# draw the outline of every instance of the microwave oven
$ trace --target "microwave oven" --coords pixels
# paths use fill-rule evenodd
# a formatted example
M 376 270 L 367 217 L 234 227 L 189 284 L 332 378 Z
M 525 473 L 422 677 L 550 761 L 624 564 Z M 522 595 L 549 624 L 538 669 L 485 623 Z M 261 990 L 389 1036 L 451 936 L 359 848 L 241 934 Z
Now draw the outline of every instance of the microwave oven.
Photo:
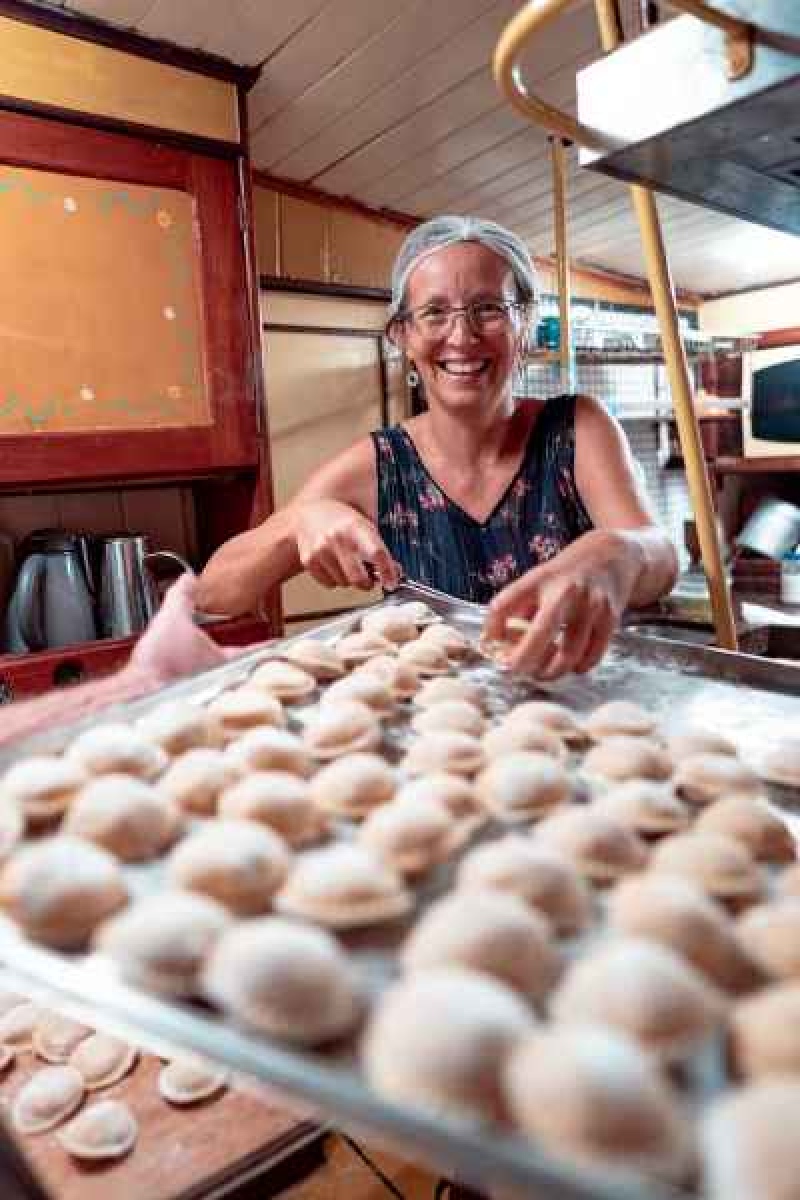
M 742 376 L 742 433 L 743 453 L 744 457 L 800 457 L 800 345 L 754 350 L 744 354 Z

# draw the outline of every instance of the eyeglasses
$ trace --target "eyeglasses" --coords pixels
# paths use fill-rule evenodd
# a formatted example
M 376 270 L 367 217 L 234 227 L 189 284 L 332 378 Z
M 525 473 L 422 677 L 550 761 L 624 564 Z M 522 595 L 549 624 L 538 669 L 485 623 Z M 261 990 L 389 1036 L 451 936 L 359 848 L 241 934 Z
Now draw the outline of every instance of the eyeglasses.
M 456 318 L 462 313 L 466 318 L 469 329 L 476 335 L 486 335 L 508 328 L 513 310 L 523 307 L 517 302 L 491 300 L 489 301 L 475 301 L 463 306 L 451 307 L 435 304 L 429 304 L 397 314 L 400 319 L 409 323 L 418 335 L 428 338 L 449 336 L 455 325 Z

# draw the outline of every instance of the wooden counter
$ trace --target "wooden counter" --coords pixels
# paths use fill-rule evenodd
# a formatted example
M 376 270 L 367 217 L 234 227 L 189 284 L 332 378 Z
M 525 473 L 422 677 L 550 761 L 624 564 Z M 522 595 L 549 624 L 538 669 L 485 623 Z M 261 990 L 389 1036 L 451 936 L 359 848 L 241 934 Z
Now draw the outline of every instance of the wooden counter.
M 296 1107 L 291 1112 L 281 1100 L 231 1087 L 216 1098 L 184 1109 L 167 1104 L 158 1093 L 157 1080 L 162 1063 L 153 1056 L 143 1055 L 130 1075 L 112 1087 L 88 1094 L 84 1104 L 111 1097 L 129 1104 L 139 1123 L 139 1140 L 129 1157 L 108 1164 L 82 1165 L 71 1158 L 57 1140 L 56 1131 L 18 1139 L 18 1143 L 54 1200 L 188 1200 L 237 1185 L 262 1173 L 317 1135 L 317 1126 Z M 13 1098 L 33 1073 L 47 1065 L 24 1051 L 0 1082 L 0 1113 L 7 1119 Z

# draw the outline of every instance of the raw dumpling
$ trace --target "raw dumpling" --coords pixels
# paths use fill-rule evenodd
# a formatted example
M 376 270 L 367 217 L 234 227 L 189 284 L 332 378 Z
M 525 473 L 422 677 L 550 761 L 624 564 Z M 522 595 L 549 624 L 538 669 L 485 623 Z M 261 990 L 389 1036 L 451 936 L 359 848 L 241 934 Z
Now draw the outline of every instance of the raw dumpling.
M 399 648 L 398 655 L 400 660 L 412 666 L 421 677 L 430 677 L 448 674 L 451 669 L 450 657 L 444 647 L 429 640 L 420 638 L 415 641 L 407 643 Z
M 473 650 L 472 644 L 466 636 L 455 627 L 445 622 L 440 622 L 429 625 L 425 628 L 420 636 L 423 642 L 430 643 L 442 649 L 452 661 L 458 662 L 468 657 Z
M 74 1113 L 83 1100 L 85 1088 L 82 1076 L 74 1067 L 62 1065 L 46 1067 L 36 1072 L 15 1096 L 11 1111 L 12 1126 L 16 1132 L 26 1135 L 42 1133 L 59 1125 Z
M 215 748 L 197 748 L 188 751 L 175 759 L 159 781 L 159 789 L 181 810 L 192 815 L 209 816 L 216 812 L 219 793 L 240 777 L 241 769 L 237 763 L 235 755 L 230 757 Z M 250 735 L 246 735 L 230 745 L 234 747 Z
M 427 732 L 417 737 L 410 745 L 403 761 L 403 766 L 409 775 L 422 775 L 439 772 L 469 776 L 478 772 L 484 764 L 484 754 L 480 741 L 468 734 L 455 731 Z
M 689 831 L 666 838 L 654 848 L 650 862 L 650 870 L 684 876 L 697 884 L 709 895 L 737 908 L 757 900 L 763 892 L 763 881 L 757 865 L 746 847 L 729 836 L 717 833 Z
M 627 874 L 641 870 L 647 862 L 647 848 L 642 840 L 621 822 L 592 806 L 584 807 L 573 806 L 564 808 L 547 817 L 536 827 L 534 835 L 535 844 L 561 854 L 574 864 L 585 878 L 599 885 L 605 885 Z
M 204 991 L 211 1001 L 237 1020 L 261 1032 L 308 1047 L 336 1039 L 351 1032 L 362 1015 L 363 999 L 355 971 L 339 943 L 329 933 L 295 922 L 267 916 L 239 924 L 220 940 L 204 971 Z
M 43 1011 L 37 1021 L 32 1034 L 32 1045 L 34 1052 L 38 1057 L 51 1064 L 61 1064 L 67 1062 L 71 1053 L 79 1043 L 94 1032 L 92 1028 L 64 1014 L 54 1011 Z
M 788 897 L 773 902 L 759 905 L 749 909 L 737 920 L 737 934 L 746 951 L 769 977 L 778 980 L 789 980 L 800 981 L 800 899 Z
M 124 862 L 146 862 L 159 857 L 172 845 L 182 830 L 184 821 L 181 813 L 165 799 L 155 787 L 131 776 L 119 774 L 106 774 L 87 785 L 76 797 L 64 821 L 64 832 L 85 839 L 102 847 Z
M 104 850 L 80 839 L 64 835 L 21 848 L 4 867 L 0 876 L 0 903 L 29 937 L 59 949 L 77 949 L 84 945 L 95 926 L 127 903 L 128 891 L 116 860 Z
M 7 1010 L 0 1018 L 0 1044 L 16 1051 L 30 1048 L 32 1044 L 34 1031 L 43 1011 L 40 1006 L 31 1001 L 26 1000 Z
M 800 985 L 795 982 L 774 985 L 740 1001 L 735 1007 L 730 1017 L 728 1042 L 730 1058 L 735 1072 L 740 1078 L 753 1079 L 771 1075 L 800 1075 L 800 1039 L 797 1034 L 800 1027 Z
M 664 946 L 649 941 L 631 938 L 615 940 L 592 951 L 573 964 L 552 998 L 551 1013 L 558 1022 L 569 1024 L 602 1024 L 618 1029 L 634 1039 L 658 1060 L 668 1062 L 682 1059 L 693 1051 L 716 1028 L 723 1011 L 719 994 L 693 967 Z
M 296 775 L 283 771 L 253 771 L 226 790 L 220 795 L 218 808 L 221 817 L 256 822 L 276 832 L 293 848 L 317 841 L 327 830 L 326 818 L 313 805 L 308 782 Z
M 618 735 L 639 736 L 650 736 L 656 731 L 656 720 L 637 704 L 624 700 L 616 700 L 603 704 L 590 713 L 586 721 L 586 731 L 593 741 L 600 741 L 605 738 Z
M 396 708 L 395 698 L 390 685 L 375 673 L 360 669 L 343 679 L 333 682 L 323 694 L 320 703 L 322 709 L 345 702 L 364 704 L 378 718 L 385 718 L 391 716 Z
M 486 757 L 489 761 L 520 752 L 530 752 L 546 755 L 560 761 L 567 760 L 567 747 L 557 734 L 542 726 L 526 721 L 513 722 L 506 720 L 486 733 L 481 741 Z
M 364 615 L 361 622 L 361 628 L 365 633 L 379 635 L 398 645 L 415 640 L 418 635 L 417 625 L 407 614 L 390 607 L 377 609 Z
M 407 799 L 443 805 L 447 810 L 462 826 L 464 838 L 485 823 L 486 816 L 479 802 L 472 785 L 463 777 L 442 772 L 438 772 L 413 779 L 403 784 L 396 794 L 396 799 L 401 800 Z
M 10 812 L 19 811 L 27 824 L 36 825 L 56 820 L 67 811 L 74 797 L 86 782 L 88 777 L 82 765 L 67 758 L 36 756 L 16 762 L 5 774 L 0 785 L 0 797 L 4 808 Z
M 284 882 L 288 873 L 291 855 L 284 840 L 271 829 L 249 821 L 231 820 L 211 821 L 179 844 L 171 854 L 167 863 L 167 875 L 176 888 L 208 895 L 239 916 L 255 915 L 269 908 L 272 896 Z
M 675 795 L 671 788 L 660 783 L 645 779 L 632 779 L 612 787 L 607 791 L 596 796 L 592 802 L 592 807 L 621 822 L 640 837 L 647 838 L 659 837 L 686 829 L 690 822 L 690 813 L 686 804 Z
M 361 631 L 345 635 L 338 640 L 335 645 L 335 650 L 348 668 L 356 667 L 378 654 L 393 653 L 398 649 L 395 644 L 387 638 L 374 632 Z
M 265 725 L 280 728 L 286 727 L 286 716 L 281 702 L 271 693 L 252 687 L 244 686 L 223 692 L 209 703 L 208 711 L 221 725 L 225 742 L 230 741 L 250 729 Z
M 529 701 L 513 707 L 505 717 L 504 724 L 523 727 L 529 724 L 539 728 L 544 728 L 555 734 L 560 740 L 570 746 L 581 746 L 587 741 L 587 736 L 584 721 L 565 706 L 551 701 Z
M 476 781 L 476 793 L 486 810 L 503 822 L 523 822 L 535 820 L 570 800 L 572 793 L 572 784 L 565 768 L 548 755 L 531 752 L 517 752 L 495 759 L 481 772 Z
M 400 661 L 395 655 L 383 654 L 368 659 L 356 669 L 356 674 L 368 674 L 377 677 L 388 689 L 395 700 L 412 698 L 420 688 L 420 677 L 412 667 Z
M 280 659 L 271 659 L 261 664 L 250 676 L 248 686 L 266 691 L 284 703 L 292 703 L 304 701 L 310 697 L 316 689 L 317 684 L 315 676 L 295 663 L 291 663 Z
M 800 1146 L 794 1114 L 800 1111 L 800 1080 L 791 1078 L 761 1080 L 741 1089 L 726 1092 L 709 1107 L 702 1119 L 701 1144 L 705 1184 L 704 1192 L 709 1200 L 795 1200 L 800 1172 Z
M 727 835 L 742 843 L 757 861 L 778 864 L 794 862 L 797 858 L 797 845 L 788 825 L 764 800 L 746 795 L 734 794 L 714 802 L 701 812 L 695 823 L 695 829 L 700 832 L 710 831 Z
M 512 895 L 488 891 L 460 891 L 448 895 L 434 903 L 417 922 L 402 949 L 401 960 L 405 970 L 416 971 L 443 966 L 457 966 L 481 972 L 498 980 L 531 1001 L 541 1000 L 552 986 L 559 968 L 559 957 L 550 942 L 548 924 L 543 916 Z
M 230 918 L 226 910 L 210 897 L 187 892 L 162 890 L 151 893 L 101 927 L 95 937 L 95 947 L 112 958 L 124 976 L 145 987 L 170 995 L 182 996 L 195 994 L 198 974 L 206 957 L 217 939 L 228 927 Z
M 694 806 L 704 806 L 732 794 L 743 794 L 753 798 L 765 796 L 764 787 L 756 773 L 738 759 L 728 754 L 706 754 L 692 755 L 677 764 L 673 780 L 673 785 L 677 794 Z
M 647 872 L 623 880 L 610 893 L 607 904 L 608 919 L 612 927 L 629 936 L 643 937 L 667 946 L 680 955 L 724 991 L 739 993 L 749 989 L 760 981 L 760 972 L 737 938 L 731 921 L 724 909 L 688 879 L 675 875 Z
M 543 914 L 556 933 L 568 935 L 579 932 L 588 925 L 591 914 L 591 898 L 585 882 L 568 860 L 551 851 L 537 846 L 533 840 L 516 834 L 511 834 L 473 848 L 462 860 L 457 877 L 459 888 L 470 890 L 491 890 L 509 893 Z
M 218 1095 L 228 1085 L 229 1073 L 225 1068 L 218 1067 L 200 1058 L 184 1056 L 172 1060 L 162 1068 L 158 1080 L 159 1093 L 170 1104 L 180 1107 L 186 1107 Z
M 222 742 L 222 730 L 211 714 L 201 706 L 183 701 L 169 701 L 159 705 L 137 721 L 137 728 L 151 741 L 162 747 L 169 755 L 176 756 L 197 748 L 218 747 Z
M 642 736 L 616 735 L 604 739 L 587 753 L 581 768 L 589 777 L 598 776 L 603 779 L 619 783 L 629 780 L 642 780 L 665 781 L 672 775 L 673 765 L 670 756 L 654 739 Z
M 396 773 L 379 755 L 362 753 L 342 757 L 322 768 L 311 781 L 310 794 L 313 802 L 321 811 L 335 815 L 357 819 L 365 816 L 375 808 L 391 800 L 397 787 Z
M 484 732 L 485 721 L 481 711 L 467 701 L 447 701 L 420 710 L 411 718 L 411 728 L 421 734 L 443 730 L 453 730 L 478 737 Z
M 471 1124 L 503 1120 L 507 1113 L 502 1084 L 502 1071 L 523 1036 L 533 1027 L 533 1017 L 527 1004 L 508 987 L 481 974 L 461 968 L 449 967 L 421 972 L 390 986 L 381 996 L 368 1027 L 363 1049 L 364 1070 L 372 1087 L 387 1099 L 460 1119 Z
M 168 756 L 159 745 L 134 726 L 121 723 L 108 723 L 96 726 L 78 735 L 66 751 L 66 757 L 77 764 L 90 776 L 101 774 L 123 774 L 151 780 L 161 773 L 168 764 Z
M 382 923 L 406 915 L 411 907 L 411 898 L 400 878 L 386 864 L 363 848 L 351 844 L 339 843 L 322 849 L 308 852 L 297 858 L 286 885 L 275 899 L 275 908 L 288 915 L 312 921 L 334 929 L 348 929 Z
M 693 728 L 689 728 L 669 736 L 666 741 L 667 748 L 675 763 L 699 754 L 728 755 L 736 758 L 738 752 L 735 744 L 728 738 L 712 730 Z
M 428 679 L 421 687 L 414 697 L 414 702 L 417 707 L 424 708 L 447 701 L 465 701 L 482 710 L 486 705 L 486 693 L 482 684 L 457 676 Z
M 315 719 L 306 726 L 303 739 L 314 758 L 324 761 L 335 759 L 351 753 L 375 750 L 380 745 L 382 738 L 380 723 L 374 712 L 364 703 L 356 701 L 344 701 L 336 705 L 321 707 Z
M 128 1106 L 117 1100 L 105 1100 L 89 1106 L 76 1116 L 56 1135 L 63 1148 L 71 1155 L 80 1160 L 92 1161 L 116 1159 L 126 1156 L 133 1148 L 138 1137 L 138 1125 Z
M 368 816 L 360 832 L 360 841 L 370 850 L 401 874 L 411 876 L 424 872 L 447 859 L 459 840 L 457 823 L 444 805 L 434 800 L 407 798 L 394 800 L 378 808 Z
M 304 778 L 313 772 L 313 762 L 311 756 L 299 737 L 285 729 L 264 726 L 247 732 L 229 744 L 226 756 L 233 768 L 232 775 L 250 770 L 273 770 L 286 771 Z
M 691 1161 L 691 1140 L 687 1122 L 671 1089 L 635 1044 L 615 1030 L 590 1025 L 583 1028 L 554 1028 L 529 1035 L 509 1059 L 506 1071 L 510 1107 L 516 1124 L 539 1146 L 572 1163 L 577 1161 L 596 1170 L 613 1173 L 614 1178 L 625 1172 L 682 1181 Z
M 107 1034 L 98 1032 L 83 1040 L 73 1051 L 68 1060 L 70 1068 L 78 1072 L 87 1091 L 100 1090 L 116 1083 L 132 1071 L 138 1060 L 139 1054 L 138 1050 L 127 1042 Z
M 345 663 L 333 647 L 320 640 L 309 638 L 303 638 L 288 645 L 284 652 L 286 659 L 307 671 L 319 682 L 323 682 L 342 677 L 346 670 Z

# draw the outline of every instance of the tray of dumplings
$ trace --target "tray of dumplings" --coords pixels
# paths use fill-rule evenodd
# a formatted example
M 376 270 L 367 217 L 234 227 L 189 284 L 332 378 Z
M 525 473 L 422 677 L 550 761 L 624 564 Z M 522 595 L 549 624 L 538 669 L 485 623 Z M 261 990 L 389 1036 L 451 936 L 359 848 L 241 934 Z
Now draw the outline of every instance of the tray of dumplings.
M 268 647 L 91 722 L 21 743 L 1 760 L 0 958 L 22 976 L 133 1031 L 138 1043 L 193 1051 L 303 1100 L 342 1126 L 377 1138 L 463 1182 L 496 1194 L 579 1200 L 688 1195 L 717 1200 L 789 1200 L 800 1173 L 800 888 L 795 813 L 800 794 L 800 671 L 721 651 L 650 644 L 624 633 L 592 675 L 540 686 L 508 674 L 479 640 L 483 610 L 411 586 L 373 608 Z

